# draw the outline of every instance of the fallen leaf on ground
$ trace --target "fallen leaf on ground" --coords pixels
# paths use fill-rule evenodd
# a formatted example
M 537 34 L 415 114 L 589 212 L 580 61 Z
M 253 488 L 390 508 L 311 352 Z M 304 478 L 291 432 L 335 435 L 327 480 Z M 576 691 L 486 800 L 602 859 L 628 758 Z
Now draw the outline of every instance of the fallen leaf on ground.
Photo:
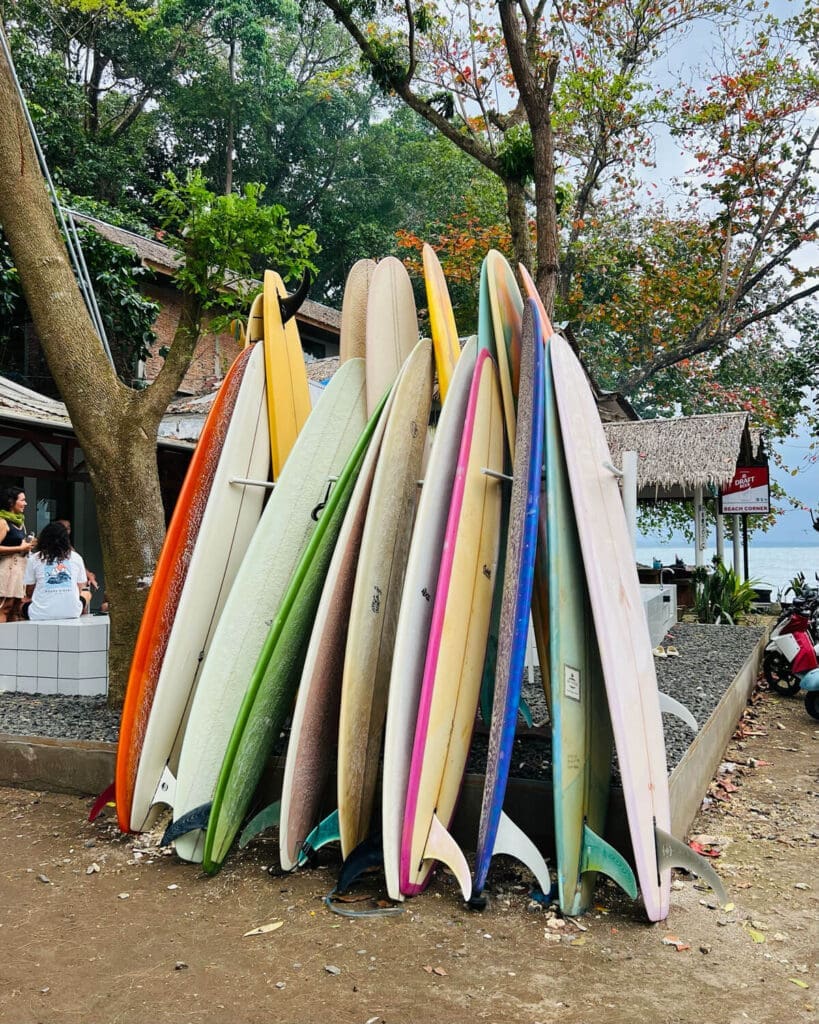
M 809 984 L 800 979 L 794 978 L 789 978 L 788 980 L 799 987 L 805 989 L 809 988 Z
M 764 943 L 766 939 L 765 935 L 761 932 L 753 928 L 749 927 L 747 929 L 748 933 L 752 939 L 756 943 Z
M 244 933 L 243 937 L 253 936 L 268 933 L 274 931 L 283 926 L 283 920 L 277 920 L 248 931 Z
M 688 844 L 690 848 L 701 855 L 713 858 L 717 858 L 721 855 L 721 851 L 719 849 L 709 846 L 704 845 L 694 841 L 692 841 Z
M 672 935 L 666 935 L 662 941 L 664 945 L 674 946 L 678 952 L 691 949 L 690 945 L 677 937 Z

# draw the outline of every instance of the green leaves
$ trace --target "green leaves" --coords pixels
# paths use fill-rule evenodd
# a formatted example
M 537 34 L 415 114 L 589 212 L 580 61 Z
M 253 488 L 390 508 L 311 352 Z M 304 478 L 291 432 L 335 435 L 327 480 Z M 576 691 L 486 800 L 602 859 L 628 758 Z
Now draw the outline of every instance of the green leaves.
M 305 269 L 317 272 L 312 257 L 318 252 L 315 231 L 303 225 L 292 227 L 285 209 L 279 205 L 263 205 L 264 185 L 249 182 L 239 194 L 215 195 L 208 187 L 200 170 L 189 172 L 182 181 L 170 172 L 166 176 L 167 185 L 156 192 L 154 200 L 162 215 L 162 225 L 169 235 L 168 241 L 177 247 L 184 257 L 184 265 L 177 271 L 176 279 L 180 288 L 198 299 L 203 310 L 237 311 L 244 306 L 251 278 L 269 265 L 275 266 L 285 279 L 299 278 Z

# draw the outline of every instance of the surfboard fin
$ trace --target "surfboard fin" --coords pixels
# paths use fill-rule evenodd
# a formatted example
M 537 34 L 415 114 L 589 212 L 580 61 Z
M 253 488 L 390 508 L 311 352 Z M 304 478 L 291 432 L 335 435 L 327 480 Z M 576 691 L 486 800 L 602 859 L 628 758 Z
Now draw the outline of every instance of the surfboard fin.
M 370 869 L 383 864 L 383 847 L 381 831 L 377 831 L 370 836 L 353 849 L 342 865 L 334 892 L 346 892 L 354 882 Z
M 661 871 L 672 868 L 681 868 L 697 876 L 709 884 L 716 894 L 721 904 L 728 902 L 728 897 L 719 877 L 707 860 L 693 850 L 685 843 L 655 826 L 655 837 L 657 852 L 658 866 Z
M 690 710 L 683 704 L 660 690 L 659 695 L 659 702 L 661 713 L 666 713 L 671 714 L 683 721 L 695 734 L 700 730 L 697 722 Z
M 469 903 L 472 892 L 472 886 L 471 873 L 462 850 L 440 820 L 437 814 L 433 814 L 431 827 L 421 859 L 422 862 L 427 860 L 438 861 L 447 866 L 455 877 L 460 887 L 464 900 Z
M 296 291 L 283 297 L 279 296 L 279 304 L 281 315 L 283 325 L 293 318 L 298 310 L 302 305 L 308 294 L 311 282 L 311 278 L 309 270 L 305 269 L 302 279 Z
M 521 696 L 518 710 L 528 728 L 533 727 L 533 717 L 526 699 Z
M 151 808 L 161 803 L 173 808 L 176 789 L 176 780 L 167 763 L 163 770 L 154 795 L 151 801 Z
M 304 841 L 297 859 L 297 866 L 303 866 L 320 849 L 327 844 L 341 840 L 338 810 L 332 812 L 311 831 Z M 342 866 L 342 874 L 344 869 Z
M 88 821 L 93 822 L 101 813 L 105 806 L 112 802 L 115 803 L 115 782 L 112 782 L 96 799 L 88 815 Z
M 636 879 L 630 866 L 618 851 L 584 824 L 583 831 L 583 845 L 580 868 L 581 873 L 592 871 L 603 873 L 614 881 L 633 899 L 637 899 L 638 891 Z
M 238 844 L 239 848 L 243 848 L 254 838 L 266 830 L 279 824 L 281 807 L 281 801 L 275 801 L 260 811 L 247 823 L 240 836 Z
M 160 842 L 160 846 L 165 847 L 180 836 L 196 830 L 204 830 L 207 826 L 212 805 L 212 800 L 186 813 L 171 823 L 166 830 Z
M 534 876 L 542 892 L 547 895 L 551 889 L 551 879 L 548 867 L 543 856 L 529 837 L 525 834 L 521 828 L 512 821 L 506 813 L 502 811 L 492 855 L 504 854 L 513 857 L 525 865 Z

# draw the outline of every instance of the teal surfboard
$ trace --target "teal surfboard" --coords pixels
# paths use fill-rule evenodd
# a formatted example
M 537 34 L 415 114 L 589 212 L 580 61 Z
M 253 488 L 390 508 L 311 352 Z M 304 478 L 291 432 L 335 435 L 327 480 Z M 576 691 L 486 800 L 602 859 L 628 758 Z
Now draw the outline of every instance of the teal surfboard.
M 550 360 L 545 360 L 546 403 L 545 418 L 545 451 L 549 580 L 548 597 L 554 817 L 559 905 L 564 915 L 581 915 L 591 904 L 598 870 L 612 876 L 634 899 L 638 893 L 633 873 L 621 855 L 603 840 L 609 795 L 613 739 L 600 658 L 590 606 L 559 427 Z

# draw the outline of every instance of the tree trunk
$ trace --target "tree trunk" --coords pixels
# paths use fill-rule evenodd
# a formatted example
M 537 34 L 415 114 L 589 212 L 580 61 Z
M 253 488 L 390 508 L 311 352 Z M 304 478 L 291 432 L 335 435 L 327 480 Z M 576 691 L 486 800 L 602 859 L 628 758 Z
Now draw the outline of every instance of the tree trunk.
M 86 461 L 94 491 L 108 594 L 111 602 L 111 650 L 109 662 L 109 703 L 116 706 L 122 703 L 130 659 L 145 597 L 145 583 L 152 575 L 165 533 L 156 457 L 158 423 L 189 362 L 196 336 L 198 305 L 190 298 L 166 363 L 156 381 L 143 392 L 132 391 L 117 379 L 90 321 L 54 217 L 23 114 L 6 61 L 0 59 L 0 219 L 49 368 L 61 394 Z
M 520 182 L 504 180 L 507 199 L 507 212 L 510 224 L 511 238 L 515 261 L 523 264 L 529 269 L 532 265 L 532 244 L 528 213 L 526 207 L 526 198 L 524 185 Z
M 235 83 L 235 39 L 231 38 L 229 47 L 228 70 L 229 74 L 230 92 L 227 115 L 227 125 L 225 149 L 225 186 L 224 191 L 225 195 L 230 195 L 232 190 L 234 153 L 235 127 L 234 93 Z

